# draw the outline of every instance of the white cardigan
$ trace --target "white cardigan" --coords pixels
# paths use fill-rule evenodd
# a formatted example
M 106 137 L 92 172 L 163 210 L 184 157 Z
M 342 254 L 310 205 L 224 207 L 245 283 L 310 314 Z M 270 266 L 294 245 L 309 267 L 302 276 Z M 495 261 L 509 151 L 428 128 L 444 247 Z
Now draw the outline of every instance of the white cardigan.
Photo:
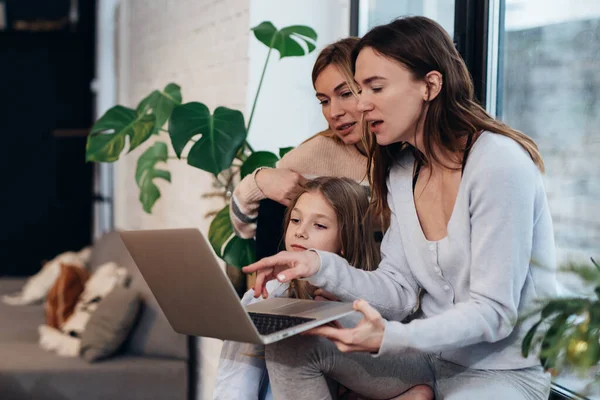
M 467 161 L 452 215 L 448 225 L 448 237 L 438 241 L 428 241 L 423 234 L 415 209 L 412 187 L 414 158 L 409 151 L 404 152 L 390 172 L 388 181 L 389 195 L 388 200 L 392 213 L 391 225 L 382 242 L 382 262 L 377 270 L 368 272 L 350 267 L 344 258 L 320 250 L 321 266 L 319 272 L 307 281 L 328 291 L 346 301 L 363 298 L 380 311 L 387 322 L 380 354 L 402 354 L 413 351 L 436 353 L 443 359 L 468 367 L 486 369 L 517 369 L 540 364 L 534 354 L 526 359 L 521 356 L 521 341 L 535 318 L 519 323 L 518 318 L 538 301 L 556 295 L 556 262 L 552 223 L 541 174 L 525 150 L 515 140 L 485 131 L 474 144 Z M 407 324 L 400 323 L 416 305 L 418 289 L 423 288 L 422 317 Z

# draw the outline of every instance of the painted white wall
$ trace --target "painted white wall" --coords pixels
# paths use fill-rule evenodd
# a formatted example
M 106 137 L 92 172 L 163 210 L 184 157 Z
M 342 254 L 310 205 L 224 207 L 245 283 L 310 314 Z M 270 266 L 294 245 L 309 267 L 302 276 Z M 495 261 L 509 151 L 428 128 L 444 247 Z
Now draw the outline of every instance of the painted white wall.
M 249 134 L 249 142 L 255 149 L 276 151 L 281 147 L 295 146 L 314 134 L 327 128 L 326 122 L 314 94 L 311 78 L 312 67 L 320 50 L 327 45 L 349 35 L 349 0 L 306 0 L 302 1 L 260 0 L 250 0 L 250 27 L 254 27 L 265 21 L 270 21 L 279 29 L 291 25 L 308 25 L 318 33 L 317 49 L 307 56 L 285 58 L 281 61 L 277 52 L 272 52 Z M 246 119 L 249 117 L 268 49 L 251 34 L 249 46 L 249 73 L 246 108 Z
M 115 102 L 134 108 L 140 100 L 153 90 L 162 88 L 171 81 L 181 85 L 184 102 L 201 101 L 212 110 L 220 105 L 245 111 L 248 73 L 248 0 L 123 0 L 112 17 L 107 13 L 99 35 L 98 94 L 103 96 L 97 112 L 102 112 Z M 196 227 L 206 233 L 212 218 L 206 217 L 207 212 L 219 210 L 224 206 L 222 199 L 202 197 L 212 191 L 213 178 L 209 173 L 188 166 L 185 162 L 173 159 L 158 166 L 172 172 L 172 182 L 156 181 L 162 196 L 154 207 L 151 215 L 144 213 L 138 199 L 139 191 L 135 183 L 135 172 L 137 160 L 144 150 L 156 140 L 169 140 L 165 134 L 161 134 L 112 165 L 115 171 L 115 225 L 117 229 L 152 229 Z M 222 341 L 210 338 L 200 338 L 198 342 L 198 400 L 211 400 Z M 103 79 L 105 70 L 110 77 Z

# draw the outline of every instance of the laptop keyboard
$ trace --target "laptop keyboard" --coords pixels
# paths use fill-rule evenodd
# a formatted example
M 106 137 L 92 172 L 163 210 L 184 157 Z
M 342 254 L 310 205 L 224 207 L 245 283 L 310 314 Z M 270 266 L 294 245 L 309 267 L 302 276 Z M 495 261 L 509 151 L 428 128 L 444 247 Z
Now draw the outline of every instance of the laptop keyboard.
M 313 318 L 306 318 L 281 315 L 266 314 L 249 312 L 251 318 L 258 331 L 262 335 L 266 335 L 289 328 L 314 320 Z

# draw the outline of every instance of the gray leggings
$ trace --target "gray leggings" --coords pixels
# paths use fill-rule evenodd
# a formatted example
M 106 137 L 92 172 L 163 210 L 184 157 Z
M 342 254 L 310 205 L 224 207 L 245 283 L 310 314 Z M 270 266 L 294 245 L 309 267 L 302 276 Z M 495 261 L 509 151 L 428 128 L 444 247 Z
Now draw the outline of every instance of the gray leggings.
M 443 360 L 434 355 L 419 353 L 403 356 L 375 358 L 365 353 L 341 353 L 333 343 L 320 337 L 296 336 L 289 339 L 267 346 L 266 351 L 267 366 L 274 397 L 278 400 L 291 399 L 308 399 L 313 400 L 332 399 L 329 377 L 363 396 L 375 399 L 388 399 L 398 395 L 418 384 L 428 384 L 434 391 L 436 399 L 484 400 L 513 400 L 526 399 L 547 400 L 550 389 L 550 375 L 543 372 L 542 366 L 511 370 L 480 370 L 472 369 Z

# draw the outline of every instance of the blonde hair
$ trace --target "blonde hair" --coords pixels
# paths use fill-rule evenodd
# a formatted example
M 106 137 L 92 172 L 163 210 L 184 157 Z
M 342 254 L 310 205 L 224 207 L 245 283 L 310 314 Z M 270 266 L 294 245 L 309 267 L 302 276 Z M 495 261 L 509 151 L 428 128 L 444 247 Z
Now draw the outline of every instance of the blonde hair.
M 353 51 L 360 39 L 356 37 L 349 37 L 335 42 L 325 47 L 320 53 L 313 67 L 312 76 L 313 87 L 315 88 L 315 83 L 319 76 L 327 67 L 331 65 L 335 66 L 342 75 L 348 85 L 351 92 L 357 97 L 360 89 L 354 79 L 353 68 Z M 327 129 L 311 137 L 304 142 L 306 142 L 317 136 L 324 136 L 332 139 L 339 143 L 343 142 L 331 129 Z M 370 148 L 372 140 L 371 136 L 363 134 L 361 140 L 364 149 Z M 360 123 L 362 127 L 362 132 L 366 132 L 367 124 L 362 115 Z
M 321 193 L 335 211 L 338 224 L 338 233 L 341 244 L 341 255 L 352 265 L 358 268 L 369 271 L 376 269 L 380 260 L 379 246 L 375 239 L 375 232 L 374 219 L 369 216 L 369 202 L 368 187 L 362 186 L 350 178 L 320 177 L 306 183 L 304 189 L 292 202 L 288 207 L 285 217 L 285 229 L 286 233 L 289 225 L 292 211 L 300 197 L 305 193 Z M 293 280 L 290 284 L 289 292 L 291 297 L 306 299 L 311 299 L 311 286 L 307 281 Z

